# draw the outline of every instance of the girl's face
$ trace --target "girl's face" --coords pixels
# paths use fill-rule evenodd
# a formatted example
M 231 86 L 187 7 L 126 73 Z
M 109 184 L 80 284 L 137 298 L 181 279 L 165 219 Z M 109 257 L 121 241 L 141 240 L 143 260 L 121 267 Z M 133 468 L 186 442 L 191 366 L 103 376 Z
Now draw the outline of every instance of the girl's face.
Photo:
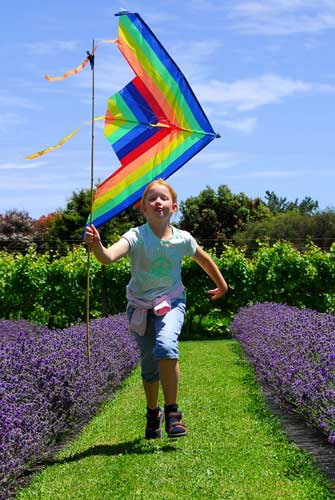
M 176 212 L 177 208 L 177 203 L 173 202 L 169 189 L 163 185 L 156 184 L 151 187 L 146 196 L 143 208 L 143 213 L 148 221 L 161 220 L 165 220 L 169 221 L 171 216 Z

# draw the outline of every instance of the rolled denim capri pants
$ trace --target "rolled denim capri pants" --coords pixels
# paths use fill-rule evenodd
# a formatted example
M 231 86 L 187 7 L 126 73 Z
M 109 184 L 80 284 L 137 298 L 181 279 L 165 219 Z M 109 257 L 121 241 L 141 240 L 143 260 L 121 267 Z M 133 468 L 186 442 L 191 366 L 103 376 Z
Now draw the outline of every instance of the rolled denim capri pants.
M 148 311 L 147 322 L 147 329 L 145 335 L 141 336 L 134 332 L 135 339 L 140 350 L 141 362 L 141 374 L 144 381 L 151 383 L 156 382 L 159 378 L 159 359 L 179 359 L 178 338 L 183 325 L 185 313 L 185 298 L 171 299 L 171 310 L 162 316 L 156 316 L 152 309 Z M 135 309 L 128 305 L 127 314 L 129 322 Z

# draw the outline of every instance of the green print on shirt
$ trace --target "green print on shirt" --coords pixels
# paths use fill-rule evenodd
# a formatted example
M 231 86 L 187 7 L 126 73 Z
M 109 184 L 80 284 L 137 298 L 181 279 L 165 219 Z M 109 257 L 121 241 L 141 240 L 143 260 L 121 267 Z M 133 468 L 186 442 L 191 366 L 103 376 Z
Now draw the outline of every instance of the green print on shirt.
M 170 275 L 172 270 L 172 262 L 168 259 L 165 257 L 160 257 L 152 261 L 150 268 L 150 272 L 157 277 L 165 277 Z

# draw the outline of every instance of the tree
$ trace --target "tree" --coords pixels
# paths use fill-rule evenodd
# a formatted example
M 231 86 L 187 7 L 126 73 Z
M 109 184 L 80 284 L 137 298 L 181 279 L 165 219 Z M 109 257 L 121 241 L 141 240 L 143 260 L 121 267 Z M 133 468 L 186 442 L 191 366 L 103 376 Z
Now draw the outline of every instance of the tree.
M 276 214 L 284 212 L 296 211 L 302 214 L 313 214 L 317 210 L 319 205 L 318 201 L 313 200 L 311 197 L 307 196 L 299 203 L 298 198 L 293 202 L 289 202 L 286 197 L 282 198 L 277 196 L 274 191 L 268 191 L 267 189 L 265 197 L 267 206 L 272 214 Z
M 217 193 L 209 186 L 198 195 L 191 197 L 180 203 L 180 210 L 182 214 L 179 223 L 180 227 L 188 231 L 205 246 L 208 248 L 215 247 L 220 251 L 220 245 L 217 240 L 223 242 L 231 239 L 234 234 L 242 229 L 249 222 L 255 220 L 260 220 L 270 215 L 270 211 L 266 206 L 259 198 L 253 199 L 249 198 L 243 193 L 233 194 L 225 184 L 218 187 Z
M 36 220 L 33 221 L 34 243 L 36 244 L 36 248 L 39 253 L 45 252 L 49 249 L 48 236 L 51 226 L 52 222 L 56 215 L 55 213 L 49 213 L 51 214 L 41 216 Z
M 66 208 L 57 212 L 51 222 L 50 229 L 47 237 L 50 247 L 62 252 L 66 252 L 70 246 L 82 243 L 83 232 L 89 216 L 90 210 L 91 195 L 89 189 L 81 189 L 80 191 L 72 193 L 72 196 L 68 202 Z M 130 207 L 119 215 L 103 225 L 100 229 L 100 233 L 102 241 L 107 244 L 115 242 L 125 232 L 130 228 L 143 222 L 143 219 L 139 210 L 133 207 Z
M 4 215 L 0 215 L 0 250 L 16 250 L 24 253 L 34 241 L 34 221 L 27 212 L 14 209 L 12 210 L 8 210 Z
M 58 210 L 55 214 L 50 226 L 47 237 L 50 247 L 61 251 L 65 252 L 74 244 L 78 244 L 82 239 L 82 234 L 89 213 L 90 201 L 90 190 L 85 190 L 83 189 L 78 192 L 73 192 L 71 197 L 67 204 L 66 208 L 62 210 Z
M 272 216 L 261 222 L 249 222 L 243 231 L 234 235 L 234 241 L 238 244 L 246 247 L 250 250 L 254 250 L 258 248 L 258 241 L 267 240 L 271 243 L 281 240 L 290 241 L 297 249 L 304 250 L 306 243 L 310 240 L 323 249 L 328 250 L 335 239 L 335 211 L 328 210 L 314 215 L 302 214 L 296 211 L 292 212 L 283 212 Z
M 317 200 L 312 200 L 312 198 L 308 196 L 306 196 L 300 203 L 298 206 L 299 212 L 303 214 L 314 214 L 317 210 L 319 208 L 319 204 Z

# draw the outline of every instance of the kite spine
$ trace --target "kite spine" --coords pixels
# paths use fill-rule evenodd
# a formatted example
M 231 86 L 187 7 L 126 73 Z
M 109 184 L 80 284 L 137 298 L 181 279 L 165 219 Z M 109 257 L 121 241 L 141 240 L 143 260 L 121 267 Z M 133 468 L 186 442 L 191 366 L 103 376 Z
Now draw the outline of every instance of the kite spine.
M 91 55 L 92 59 L 91 64 L 92 74 L 91 109 L 92 116 L 91 117 L 91 157 L 90 180 L 90 206 L 89 223 L 92 224 L 93 214 L 93 207 L 94 195 L 93 190 L 94 168 L 94 121 L 95 103 L 94 86 L 95 88 L 94 76 L 95 68 L 94 61 L 95 43 L 93 38 L 92 45 L 92 50 Z M 90 273 L 91 251 L 90 247 L 88 246 L 87 264 L 86 283 L 86 333 L 87 355 L 88 365 L 90 366 L 91 351 L 90 350 Z

